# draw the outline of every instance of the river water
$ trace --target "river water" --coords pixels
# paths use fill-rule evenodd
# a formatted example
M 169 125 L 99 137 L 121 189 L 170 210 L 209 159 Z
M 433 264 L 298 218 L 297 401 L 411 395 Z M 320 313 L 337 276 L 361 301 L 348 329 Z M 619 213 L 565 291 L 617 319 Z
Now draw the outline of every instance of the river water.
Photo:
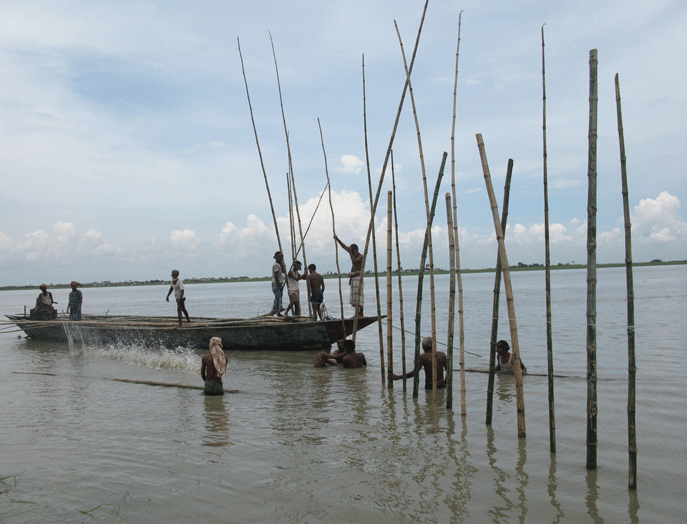
M 484 426 L 488 374 L 466 373 L 467 417 L 460 417 L 460 373 L 454 373 L 454 411 L 446 410 L 443 390 L 434 406 L 430 390 L 413 399 L 411 380 L 405 393 L 399 380 L 391 390 L 381 384 L 378 328 L 374 325 L 358 333 L 358 348 L 367 355 L 368 369 L 312 368 L 314 352 L 229 352 L 225 387 L 239 391 L 222 397 L 205 397 L 200 391 L 108 381 L 108 377 L 199 385 L 200 351 L 127 346 L 95 347 L 33 341 L 8 332 L 0 335 L 0 523 L 152 522 L 290 523 L 503 522 L 682 523 L 687 515 L 687 400 L 684 340 L 687 333 L 687 266 L 635 267 L 637 383 L 638 491 L 628 491 L 626 302 L 624 268 L 598 270 L 598 470 L 586 471 L 586 274 L 584 270 L 552 271 L 553 339 L 556 381 L 557 454 L 549 453 L 547 378 L 532 375 L 524 378 L 527 438 L 518 440 L 513 376 L 496 376 L 493 426 Z M 546 373 L 544 271 L 512 273 L 521 355 L 531 374 Z M 250 316 L 270 310 L 270 282 L 186 285 L 190 316 Z M 487 369 L 494 274 L 471 274 L 463 276 L 466 367 Z M 175 306 L 164 301 L 168 286 L 84 289 L 84 314 L 175 315 Z M 0 313 L 17 313 L 34 303 L 38 290 L 0 292 Z M 436 277 L 438 341 L 447 341 L 448 276 Z M 414 330 L 417 278 L 404 277 L 405 329 Z M 340 313 L 336 280 L 328 280 L 325 298 L 331 314 Z M 431 333 L 429 283 L 425 280 L 423 336 Z M 400 370 L 401 331 L 394 329 L 394 369 Z M 366 314 L 374 310 L 374 281 L 366 279 Z M 500 338 L 509 339 L 506 306 L 501 307 Z M 407 334 L 407 364 L 412 369 L 413 334 Z M 394 280 L 394 326 L 398 326 L 398 287 Z M 55 290 L 55 299 L 65 308 L 68 290 Z M 380 282 L 384 309 L 387 284 Z

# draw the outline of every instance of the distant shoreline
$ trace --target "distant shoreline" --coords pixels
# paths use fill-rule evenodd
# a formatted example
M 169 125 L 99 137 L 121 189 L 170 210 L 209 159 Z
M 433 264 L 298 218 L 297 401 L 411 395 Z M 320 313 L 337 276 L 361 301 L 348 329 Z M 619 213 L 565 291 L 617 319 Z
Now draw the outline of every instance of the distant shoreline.
M 243 277 L 207 278 L 193 278 L 183 279 L 185 284 L 201 284 L 247 282 L 270 281 L 271 276 L 255 277 Z M 169 284 L 169 279 L 163 280 L 135 281 L 113 282 L 107 281 L 86 283 L 82 283 L 84 288 L 133 286 L 164 285 Z M 687 264 L 687 260 L 679 261 L 662 261 L 640 262 L 633 263 L 633 267 L 681 265 Z M 544 264 L 520 264 L 510 267 L 510 271 L 540 271 L 545 269 Z M 562 264 L 551 265 L 551 270 L 586 269 L 586 264 Z M 20 286 L 0 286 L 0 291 L 39 289 L 37 285 L 22 285 Z M 485 268 L 483 269 L 462 269 L 461 274 L 482 273 L 494 273 L 496 268 Z M 606 264 L 597 264 L 598 269 L 608 268 L 625 267 L 625 263 L 610 263 Z M 70 284 L 48 284 L 49 289 L 70 289 Z M 415 276 L 419 275 L 419 269 L 402 270 L 402 275 Z M 435 269 L 435 274 L 449 274 L 450 270 L 442 269 Z M 337 274 L 327 273 L 322 276 L 327 279 L 337 278 Z M 365 276 L 374 276 L 373 271 L 367 271 Z M 385 277 L 387 272 L 379 273 L 379 277 Z M 394 271 L 392 276 L 397 276 L 398 272 Z

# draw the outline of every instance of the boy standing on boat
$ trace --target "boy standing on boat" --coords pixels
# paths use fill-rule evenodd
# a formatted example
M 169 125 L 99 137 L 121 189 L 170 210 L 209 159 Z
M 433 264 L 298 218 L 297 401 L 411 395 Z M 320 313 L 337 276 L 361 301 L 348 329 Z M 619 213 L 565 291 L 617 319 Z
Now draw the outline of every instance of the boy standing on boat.
M 209 347 L 210 351 L 202 357 L 201 364 L 201 377 L 204 381 L 205 385 L 205 395 L 224 395 L 222 377 L 226 372 L 226 356 L 223 350 L 221 338 L 217 337 L 211 338 Z
M 316 321 L 318 318 L 323 321 L 323 314 L 322 316 L 321 306 L 323 302 L 323 295 L 325 288 L 325 284 L 322 275 L 316 272 L 316 265 L 311 263 L 308 267 L 309 273 L 306 278 L 307 285 L 311 291 L 310 301 L 312 305 L 312 319 Z
M 182 327 L 182 312 L 186 317 L 188 323 L 190 321 L 189 315 L 185 307 L 185 302 L 186 298 L 184 295 L 184 287 L 183 282 L 179 277 L 179 271 L 175 269 L 171 272 L 172 280 L 166 299 L 169 303 L 169 297 L 173 291 L 174 293 L 177 304 L 177 308 L 179 327 Z
M 79 321 L 82 319 L 81 314 L 83 299 L 82 292 L 77 289 L 78 287 L 82 287 L 82 285 L 76 281 L 72 281 L 71 286 L 72 290 L 69 295 L 69 300 L 67 308 L 67 312 L 69 313 L 71 321 Z
M 274 300 L 272 309 L 270 315 L 283 316 L 281 315 L 282 307 L 282 300 L 284 281 L 284 275 L 286 272 L 286 268 L 284 262 L 284 257 L 282 251 L 277 251 L 274 255 L 275 262 L 272 267 L 272 290 L 274 294 Z
M 334 233 L 334 238 L 351 257 L 352 265 L 351 272 L 349 273 L 350 297 L 350 305 L 354 307 L 355 314 L 361 318 L 363 317 L 364 295 L 364 284 L 363 280 L 362 267 L 364 256 L 359 250 L 357 244 L 345 245 Z
M 301 261 L 295 260 L 287 276 L 287 284 L 288 294 L 290 302 L 283 316 L 288 316 L 289 311 L 292 311 L 293 316 L 300 315 L 300 305 L 299 284 L 299 280 L 305 279 L 307 275 L 300 275 L 300 271 L 302 267 Z

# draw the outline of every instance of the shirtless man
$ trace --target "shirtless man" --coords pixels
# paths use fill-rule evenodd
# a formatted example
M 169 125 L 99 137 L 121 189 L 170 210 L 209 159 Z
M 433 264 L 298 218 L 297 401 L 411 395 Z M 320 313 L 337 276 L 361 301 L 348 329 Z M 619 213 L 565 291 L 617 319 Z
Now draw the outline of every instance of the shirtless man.
M 326 348 L 317 355 L 314 364 L 314 368 L 324 368 L 327 364 L 332 365 L 336 365 L 336 361 L 332 357 L 331 351 L 331 347 Z
M 307 285 L 311 291 L 310 301 L 312 305 L 312 320 L 316 320 L 318 319 L 323 320 L 322 310 L 320 309 L 323 302 L 323 295 L 325 288 L 325 284 L 322 275 L 316 272 L 316 265 L 311 263 L 308 267 L 309 273 L 306 278 Z
M 425 389 L 432 389 L 432 337 L 425 337 L 422 342 L 422 348 L 424 352 L 420 357 L 419 363 L 425 372 Z M 437 377 L 437 388 L 444 388 L 446 384 L 443 371 L 447 370 L 447 358 L 445 352 L 436 351 Z M 404 375 L 388 374 L 389 381 L 403 379 Z M 405 373 L 405 378 L 413 378 L 415 370 Z
M 364 284 L 363 280 L 362 267 L 364 256 L 359 250 L 357 244 L 345 245 L 334 233 L 334 238 L 351 257 L 352 265 L 351 271 L 348 275 L 350 288 L 350 305 L 354 307 L 355 314 L 363 318 L 364 294 Z
M 507 341 L 501 340 L 496 343 L 497 363 L 495 369 L 496 372 L 506 374 L 514 374 L 515 365 L 512 359 L 512 355 L 509 353 L 510 347 Z M 527 373 L 527 369 L 522 360 L 520 362 L 523 375 Z
M 187 322 L 190 322 L 190 318 L 185 306 L 186 297 L 184 295 L 184 287 L 183 282 L 179 277 L 179 271 L 175 269 L 171 272 L 172 280 L 166 299 L 169 303 L 169 297 L 173 291 L 174 293 L 177 304 L 177 308 L 179 327 L 182 327 L 182 313 L 186 315 Z
M 366 367 L 366 359 L 363 353 L 356 352 L 355 347 L 355 342 L 349 339 L 343 342 L 344 349 L 346 350 L 346 354 L 343 358 L 342 362 L 342 366 L 349 369 L 361 367 Z

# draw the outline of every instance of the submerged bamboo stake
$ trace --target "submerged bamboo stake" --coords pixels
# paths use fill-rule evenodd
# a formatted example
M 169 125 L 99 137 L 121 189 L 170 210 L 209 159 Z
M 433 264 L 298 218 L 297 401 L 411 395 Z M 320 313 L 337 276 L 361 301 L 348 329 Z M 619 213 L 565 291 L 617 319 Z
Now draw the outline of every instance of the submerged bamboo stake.
M 436 309 L 434 279 L 434 265 L 432 239 L 430 221 L 430 210 L 425 165 L 419 124 L 411 81 L 400 32 L 395 20 L 394 21 L 402 54 L 407 80 L 416 129 L 424 192 L 428 227 L 427 231 L 430 273 L 430 295 L 432 346 L 432 379 L 433 401 L 436 404 L 437 388 L 436 335 Z
M 241 52 L 239 39 L 237 37 L 238 49 L 242 66 L 242 69 L 248 102 L 257 146 L 260 160 L 261 167 L 263 172 L 266 187 L 274 223 L 279 249 L 281 251 L 283 251 L 278 228 L 277 220 L 269 187 L 269 185 L 259 143 L 257 131 L 250 99 L 244 64 Z
M 453 352 L 454 319 L 455 315 L 455 237 L 453 227 L 453 217 L 451 205 L 451 197 L 450 193 L 446 193 L 445 197 L 446 201 L 447 223 L 449 250 L 450 272 L 451 277 L 450 281 L 449 298 L 448 323 L 447 352 L 446 405 L 446 409 L 452 409 L 452 402 Z M 464 367 L 461 363 L 461 371 Z
M 625 252 L 627 304 L 628 366 L 628 437 L 629 471 L 628 477 L 629 489 L 637 489 L 637 449 L 635 416 L 636 408 L 635 390 L 636 374 L 635 345 L 634 300 L 631 236 L 631 226 L 624 138 L 618 73 L 615 78 L 617 114 L 620 154 L 625 236 Z
M 393 343 L 392 320 L 392 230 L 392 192 L 388 190 L 387 232 L 387 320 L 387 370 L 389 374 L 393 374 Z M 388 380 L 388 387 L 393 389 L 393 380 Z
M 547 362 L 548 384 L 549 425 L 550 443 L 550 453 L 556 453 L 556 445 L 555 406 L 554 399 L 554 378 L 553 355 L 552 328 L 551 293 L 550 245 L 549 224 L 548 189 L 547 162 L 546 123 L 546 95 L 545 72 L 545 52 L 544 29 L 542 25 L 542 74 L 543 96 L 543 174 L 544 196 L 545 248 L 546 313 L 547 335 Z
M 423 282 L 431 228 L 433 221 L 441 183 L 444 173 L 445 164 L 447 159 L 448 153 L 444 152 L 435 187 L 434 194 L 430 210 L 430 216 L 425 234 L 418 277 L 418 286 L 416 304 L 415 327 L 415 351 L 414 370 L 413 397 L 418 397 L 419 391 L 420 350 L 421 342 L 421 308 L 423 296 Z M 436 340 L 434 340 L 433 348 L 436 349 Z
M 503 279 L 506 292 L 513 354 L 512 358 L 515 368 L 516 401 L 517 407 L 518 437 L 523 439 L 526 435 L 525 420 L 525 410 L 523 388 L 522 370 L 520 357 L 517 326 L 512 289 L 508 262 L 503 233 L 498 214 L 498 207 L 492 185 L 483 139 L 481 134 L 476 135 L 489 198 L 499 249 L 499 255 L 502 263 Z
M 457 203 L 455 183 L 455 132 L 457 91 L 460 38 L 462 19 L 462 10 L 459 14 L 458 37 L 454 83 L 453 106 L 452 131 L 451 139 L 452 185 L 453 211 L 453 233 L 454 239 L 456 268 L 455 273 L 458 281 L 459 321 L 460 366 L 461 390 L 461 414 L 466 416 L 466 392 L 464 346 L 464 320 L 463 293 L 458 230 Z M 452 300 L 455 306 L 455 295 Z M 453 284 L 454 277 L 452 277 L 452 286 Z
M 325 170 L 329 191 L 329 200 L 332 219 L 332 225 L 333 235 L 336 236 L 335 217 L 331 194 L 331 184 L 328 172 L 328 165 L 321 124 L 318 117 L 318 125 L 320 133 L 325 165 Z M 342 333 L 346 333 L 344 314 L 343 299 L 342 288 L 341 273 L 338 254 L 338 243 L 334 240 L 338 282 L 342 328 Z
M 496 359 L 496 346 L 498 334 L 500 291 L 502 271 L 502 263 L 498 253 L 495 268 L 495 278 L 493 296 L 492 325 L 491 330 L 489 361 L 489 374 L 487 395 L 486 418 L 486 425 L 491 425 L 492 421 L 494 383 Z M 511 180 L 513 168 L 513 160 L 509 158 L 504 188 L 501 222 L 501 226 L 504 238 L 507 230 L 507 220 L 509 205 L 509 199 Z
M 372 216 L 372 233 L 373 259 L 375 276 L 374 276 L 376 296 L 378 333 L 379 339 L 381 372 L 382 386 L 386 381 L 386 375 L 384 367 L 384 346 L 383 331 L 381 319 L 381 304 L 379 284 L 376 243 L 376 236 L 374 228 L 374 216 Z M 371 176 L 368 142 L 367 128 L 366 105 L 365 74 L 364 58 L 363 54 L 362 61 L 363 97 L 364 125 L 364 135 L 367 175 L 371 211 L 372 213 L 373 202 Z M 356 310 L 359 306 L 360 302 L 360 297 L 358 294 Z M 354 322 L 357 330 L 357 321 L 358 311 L 356 311 L 356 319 Z M 364 271 L 361 277 L 364 278 Z M 358 289 L 360 294 L 360 285 Z
M 597 85 L 597 50 L 593 48 L 590 52 L 590 75 L 588 155 L 588 195 L 587 260 L 587 408 L 587 456 L 586 465 L 587 469 L 597 469 L 597 414 L 598 410 L 597 401 L 596 322 L 596 227 L 597 193 L 597 109 L 598 102 Z
M 395 177 L 393 157 L 393 150 L 391 156 L 392 185 L 393 193 L 393 200 L 394 222 L 396 246 L 397 263 L 399 298 L 399 313 L 401 336 L 401 351 L 403 382 L 403 389 L 405 393 L 407 388 L 406 367 L 405 337 L 404 314 L 403 302 L 402 281 L 401 275 L 402 271 L 398 233 L 398 222 L 396 202 L 396 192 Z

